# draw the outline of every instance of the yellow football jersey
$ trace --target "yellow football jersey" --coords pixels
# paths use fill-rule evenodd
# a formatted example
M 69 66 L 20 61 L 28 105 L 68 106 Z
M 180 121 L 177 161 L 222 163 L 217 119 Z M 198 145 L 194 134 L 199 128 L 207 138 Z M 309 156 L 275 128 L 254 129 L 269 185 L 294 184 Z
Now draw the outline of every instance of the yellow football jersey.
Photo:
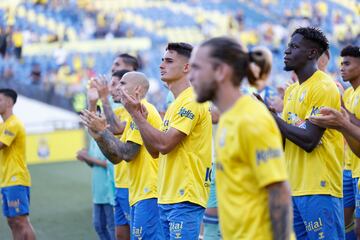
M 123 161 L 114 166 L 115 188 L 128 188 L 129 186 L 129 179 L 127 165 L 125 161 Z M 115 115 L 122 121 L 127 121 L 126 126 L 124 132 L 127 130 L 128 126 L 128 120 L 131 118 L 130 115 L 123 106 L 119 107 L 114 110 Z M 117 136 L 120 140 L 124 138 L 120 135 L 118 136 Z
M 134 121 L 130 117 L 129 122 L 129 126 L 122 136 L 123 143 L 129 141 L 141 145 L 140 150 L 136 158 L 126 164 L 129 171 L 129 195 L 130 207 L 136 203 L 141 200 L 158 197 L 157 191 L 158 177 L 158 159 L 153 159 L 144 146 L 143 141 L 141 137 L 140 132 L 136 125 Z M 142 103 L 146 108 L 148 113 L 147 120 L 155 129 L 160 129 L 162 120 L 158 112 L 154 106 L 143 99 Z
M 351 96 L 349 100 L 349 104 L 345 104 L 346 108 L 352 113 L 354 114 L 356 118 L 360 119 L 360 106 L 359 102 L 360 98 L 360 89 L 359 87 L 352 91 L 350 89 L 349 92 L 352 92 Z M 348 152 L 348 155 L 350 159 L 351 164 L 352 176 L 354 178 L 359 178 L 360 176 L 360 159 L 351 151 L 350 147 L 347 148 Z
M 268 201 L 268 193 L 266 187 L 270 184 L 287 180 L 286 168 L 282 146 L 282 141 L 280 132 L 273 118 L 264 105 L 250 96 L 243 96 L 235 103 L 233 107 L 226 112 L 221 116 L 216 136 L 216 181 L 219 215 L 219 219 L 223 239 L 272 239 L 271 221 L 269 212 Z
M 0 142 L 7 146 L 0 150 L 0 163 L 2 171 L 1 178 L 1 187 L 15 186 L 16 185 L 31 186 L 31 179 L 30 174 L 27 167 L 26 160 L 26 136 L 25 129 L 22 122 L 14 115 L 12 115 L 4 122 L 0 124 Z
M 195 101 L 195 95 L 192 87 L 189 87 L 181 93 L 169 107 L 164 117 L 162 127 L 162 131 L 166 132 L 169 128 L 174 128 L 187 135 L 171 152 L 165 155 L 160 155 L 159 164 L 159 186 L 158 190 L 159 194 L 158 201 L 161 204 L 170 204 L 188 201 L 202 206 L 206 207 L 209 194 L 212 152 L 212 125 L 210 112 L 208 103 L 200 104 Z
M 344 141 L 342 136 L 337 130 L 327 129 L 324 133 L 318 146 L 310 153 L 307 152 L 286 138 L 285 149 L 285 157 L 293 196 L 297 196 L 321 194 L 328 194 L 337 197 L 342 197 L 342 171 L 344 159 Z M 340 94 L 336 85 L 329 75 L 321 71 L 316 71 L 308 80 L 301 84 L 296 83 L 285 92 L 284 101 L 283 119 L 288 123 L 301 128 L 306 128 L 305 121 L 311 116 L 315 116 L 319 115 L 320 109 L 325 106 L 340 110 Z
M 344 158 L 345 164 L 344 169 L 347 170 L 351 170 L 351 162 L 352 154 L 353 154 L 345 139 L 344 140 Z M 351 87 L 350 87 L 345 90 L 343 95 L 342 98 L 345 106 L 349 111 L 351 107 L 352 98 L 354 91 L 355 90 Z

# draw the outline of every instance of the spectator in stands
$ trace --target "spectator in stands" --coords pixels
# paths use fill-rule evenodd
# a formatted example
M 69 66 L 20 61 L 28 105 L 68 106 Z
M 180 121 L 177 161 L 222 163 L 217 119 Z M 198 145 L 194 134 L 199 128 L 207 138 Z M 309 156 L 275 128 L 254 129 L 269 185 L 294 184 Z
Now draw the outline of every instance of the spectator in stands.
M 5 57 L 7 46 L 7 35 L 4 28 L 0 28 L 0 53 L 3 58 Z
M 12 35 L 12 40 L 14 48 L 14 52 L 15 56 L 17 59 L 21 59 L 22 55 L 23 39 L 22 33 L 18 30 L 16 30 Z
M 54 51 L 54 53 L 53 57 L 55 58 L 55 62 L 56 62 L 58 68 L 63 65 L 64 65 L 67 59 L 67 52 L 64 48 L 62 43 L 60 43 L 58 48 Z
M 39 64 L 36 63 L 32 65 L 32 67 L 30 75 L 31 83 L 34 85 L 39 85 L 41 82 L 41 69 Z

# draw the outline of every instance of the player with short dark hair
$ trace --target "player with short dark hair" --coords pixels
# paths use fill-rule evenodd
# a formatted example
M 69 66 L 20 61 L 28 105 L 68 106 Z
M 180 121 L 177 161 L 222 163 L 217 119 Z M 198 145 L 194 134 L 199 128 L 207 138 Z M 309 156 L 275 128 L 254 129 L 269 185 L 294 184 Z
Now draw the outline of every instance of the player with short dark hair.
M 286 159 L 293 199 L 294 219 L 294 229 L 298 239 L 344 239 L 344 220 L 342 196 L 343 138 L 337 131 L 320 127 L 310 122 L 309 117 L 320 115 L 320 109 L 324 107 L 330 107 L 340 110 L 340 95 L 336 85 L 331 77 L 317 68 L 317 62 L 320 56 L 328 49 L 329 45 L 325 35 L 317 28 L 308 27 L 296 29 L 292 36 L 285 53 L 284 62 L 286 71 L 294 71 L 300 81 L 293 84 L 286 90 L 284 98 L 284 107 L 282 119 L 274 115 L 277 123 L 285 140 L 285 159 Z
M 25 154 L 26 148 L 26 135 L 24 126 L 17 116 L 13 115 L 13 107 L 17 100 L 17 93 L 11 89 L 0 89 L 0 113 L 3 121 L 0 125 L 0 152 L 1 154 L 0 163 L 2 171 L 1 175 L 2 177 L 0 183 L 3 207 L 3 213 L 7 220 L 14 240 L 25 239 L 34 240 L 36 237 L 32 226 L 29 219 L 30 207 L 30 193 L 31 179 L 29 171 L 27 167 Z
M 201 223 L 208 199 L 210 182 L 211 164 L 211 144 L 212 128 L 209 104 L 200 104 L 195 101 L 193 89 L 187 78 L 189 70 L 189 58 L 193 47 L 186 43 L 169 43 L 167 47 L 160 66 L 161 79 L 166 83 L 175 97 L 174 101 L 169 107 L 164 117 L 161 130 L 152 127 L 143 116 L 141 104 L 138 100 L 130 98 L 124 94 L 124 106 L 131 115 L 139 130 L 147 150 L 155 157 L 160 153 L 159 164 L 159 184 L 158 188 L 159 194 L 158 200 L 160 213 L 161 225 L 166 239 L 198 239 Z

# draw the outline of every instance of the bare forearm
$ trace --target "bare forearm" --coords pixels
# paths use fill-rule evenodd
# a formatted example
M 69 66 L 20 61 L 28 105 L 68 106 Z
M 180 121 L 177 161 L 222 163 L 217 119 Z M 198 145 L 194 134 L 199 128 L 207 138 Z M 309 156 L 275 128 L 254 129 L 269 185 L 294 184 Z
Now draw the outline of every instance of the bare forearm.
M 100 132 L 98 137 L 95 139 L 98 145 L 105 156 L 106 158 L 114 164 L 120 163 L 122 159 L 128 162 L 132 160 L 136 157 L 140 150 L 140 145 L 137 144 L 132 142 L 128 142 L 124 143 L 122 142 L 118 139 L 108 130 L 103 130 L 105 131 Z
M 95 139 L 100 149 L 105 156 L 108 160 L 115 164 L 119 163 L 123 158 L 123 154 L 119 150 L 119 146 L 122 144 L 119 139 L 117 139 L 109 130 L 105 130 L 99 133 L 99 137 Z
M 107 168 L 107 166 L 106 161 L 102 161 L 92 157 L 88 156 L 84 158 L 86 159 L 85 160 L 88 164 L 95 165 L 105 168 Z
M 290 191 L 287 182 L 282 182 L 280 183 L 276 183 L 268 187 L 269 197 L 269 205 L 270 217 L 272 225 L 273 239 L 280 240 L 286 240 L 290 239 L 291 227 L 292 227 L 291 220 L 291 204 Z
M 133 119 L 140 131 L 141 136 L 143 140 L 145 146 L 150 154 L 154 157 L 158 155 L 162 150 L 162 149 L 166 142 L 165 133 L 162 132 L 152 126 L 148 123 L 146 119 L 141 116 L 134 116 Z
M 283 136 L 303 149 L 308 152 L 310 152 L 316 147 L 320 140 L 320 139 L 317 141 L 313 134 L 309 134 L 308 129 L 304 129 L 299 127 L 293 126 L 287 123 L 276 115 L 273 115 L 280 130 Z
M 111 107 L 110 104 L 109 100 L 106 98 L 101 100 L 103 101 L 102 102 L 104 111 L 107 121 L 110 126 L 110 130 L 113 134 L 118 135 L 122 134 L 124 130 L 125 126 L 125 124 L 116 116 Z

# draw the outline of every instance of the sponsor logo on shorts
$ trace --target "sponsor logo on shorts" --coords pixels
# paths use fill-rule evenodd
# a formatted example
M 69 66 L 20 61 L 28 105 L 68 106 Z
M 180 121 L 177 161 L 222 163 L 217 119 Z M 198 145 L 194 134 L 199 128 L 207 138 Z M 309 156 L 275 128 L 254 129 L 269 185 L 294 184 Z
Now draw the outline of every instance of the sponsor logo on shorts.
M 13 201 L 8 201 L 7 203 L 8 207 L 15 208 L 15 210 L 16 212 L 20 212 L 20 207 L 19 209 L 20 205 L 20 201 L 21 200 L 17 199 Z
M 305 227 L 307 232 L 311 232 L 312 231 L 317 232 L 322 230 L 323 224 L 322 219 L 320 218 L 316 219 L 318 220 L 308 222 L 304 221 Z
M 142 232 L 143 228 L 141 227 L 138 228 L 134 227 L 132 229 L 133 236 L 139 240 L 142 240 Z
M 170 222 L 169 224 L 169 228 L 170 232 L 171 232 L 175 234 L 175 239 L 181 239 L 182 237 L 183 222 L 182 221 L 180 222 Z

